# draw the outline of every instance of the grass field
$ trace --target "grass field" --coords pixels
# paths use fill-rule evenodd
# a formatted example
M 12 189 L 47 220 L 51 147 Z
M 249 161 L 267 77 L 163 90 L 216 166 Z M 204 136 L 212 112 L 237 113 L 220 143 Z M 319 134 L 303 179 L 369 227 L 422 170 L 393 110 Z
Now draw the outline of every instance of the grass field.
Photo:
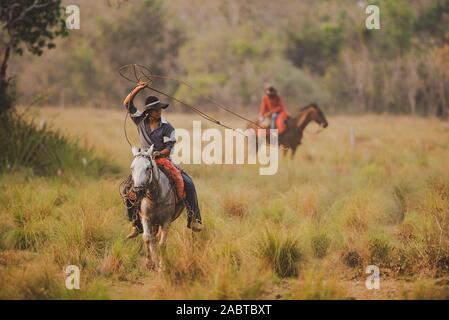
M 30 175 L 26 170 L 0 175 L 0 299 L 39 299 L 65 298 L 74 299 L 136 298 L 141 299 L 268 299 L 448 299 L 449 292 L 449 123 L 434 119 L 388 116 L 329 117 L 329 128 L 316 135 L 314 125 L 306 129 L 302 145 L 294 159 L 281 157 L 278 172 L 273 176 L 260 176 L 255 165 L 185 165 L 197 185 L 205 227 L 202 233 L 192 235 L 186 228 L 185 214 L 173 224 L 169 234 L 165 270 L 160 273 L 144 269 L 142 239 L 123 240 L 130 229 L 118 191 L 118 184 L 128 173 L 131 154 L 123 135 L 123 112 L 87 109 L 33 109 L 38 119 L 43 118 L 67 135 L 79 137 L 80 145 L 91 147 L 121 168 L 121 174 L 108 174 L 99 179 L 63 173 L 51 178 Z M 66 290 L 64 269 L 67 265 L 78 265 L 81 269 L 81 290 Z M 367 290 L 365 269 L 369 264 L 380 267 L 380 290 Z M 174 127 L 191 127 L 193 116 L 182 114 L 167 114 Z M 135 130 L 128 121 L 130 140 L 137 142 Z M 355 145 L 350 144 L 350 127 L 355 131 Z M 243 128 L 243 123 L 229 119 L 230 124 Z

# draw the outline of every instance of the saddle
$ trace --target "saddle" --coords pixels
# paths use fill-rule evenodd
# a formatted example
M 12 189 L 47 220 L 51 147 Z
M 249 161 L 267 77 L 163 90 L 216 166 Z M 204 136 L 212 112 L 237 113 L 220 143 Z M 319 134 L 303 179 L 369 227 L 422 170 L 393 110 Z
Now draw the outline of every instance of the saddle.
M 264 117 L 262 121 L 259 121 L 258 125 L 263 128 L 266 129 L 270 129 L 271 124 L 271 120 L 267 117 Z
M 187 205 L 187 202 L 181 201 L 176 190 L 176 184 L 174 180 L 172 179 L 170 175 L 167 171 L 162 165 L 158 165 L 158 167 L 164 175 L 168 178 L 171 188 L 173 188 L 175 197 L 175 205 L 177 213 L 176 218 L 180 215 L 185 205 Z M 175 166 L 182 174 L 182 169 L 175 165 Z
M 275 125 L 279 135 L 283 134 L 286 131 L 287 127 L 287 123 L 288 115 L 284 113 L 280 113 L 277 118 Z M 269 135 L 269 131 L 271 128 L 271 118 L 266 116 L 263 120 L 258 123 L 261 128 L 266 129 L 265 135 Z M 261 136 L 263 132 L 259 132 L 258 135 Z
M 158 167 L 161 171 L 168 179 L 171 187 L 175 190 L 177 189 L 176 183 L 175 182 L 167 170 L 161 165 L 157 165 Z M 175 192 L 176 202 L 177 204 L 180 200 L 176 191 Z M 182 169 L 175 165 L 176 168 L 181 172 L 182 172 Z

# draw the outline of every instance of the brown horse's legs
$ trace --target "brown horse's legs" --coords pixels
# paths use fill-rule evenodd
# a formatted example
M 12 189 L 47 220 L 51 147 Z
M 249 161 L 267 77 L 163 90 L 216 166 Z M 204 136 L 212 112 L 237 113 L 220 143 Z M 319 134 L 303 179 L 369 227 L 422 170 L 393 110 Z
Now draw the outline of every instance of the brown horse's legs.
M 297 148 L 297 146 L 296 146 L 292 148 L 291 149 L 292 153 L 291 154 L 291 158 L 293 159 L 295 155 Z

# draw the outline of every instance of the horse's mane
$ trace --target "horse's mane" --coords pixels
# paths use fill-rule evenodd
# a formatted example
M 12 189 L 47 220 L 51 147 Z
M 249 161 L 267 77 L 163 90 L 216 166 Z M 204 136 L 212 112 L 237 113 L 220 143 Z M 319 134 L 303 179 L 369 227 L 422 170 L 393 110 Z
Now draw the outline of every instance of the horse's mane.
M 299 112 L 301 112 L 311 107 L 316 108 L 314 109 L 318 109 L 318 105 L 314 102 L 312 103 L 311 103 L 299 109 Z

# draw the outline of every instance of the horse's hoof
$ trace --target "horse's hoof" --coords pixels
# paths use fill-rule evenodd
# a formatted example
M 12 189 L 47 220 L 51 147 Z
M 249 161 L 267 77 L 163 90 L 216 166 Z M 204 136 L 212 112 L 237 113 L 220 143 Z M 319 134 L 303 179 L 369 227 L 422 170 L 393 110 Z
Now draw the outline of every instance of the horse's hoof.
M 162 273 L 164 270 L 163 264 L 162 266 L 161 264 L 157 267 L 156 271 L 159 273 Z
M 150 271 L 155 271 L 156 269 L 155 265 L 151 263 L 152 264 L 146 264 L 147 269 Z
M 152 261 L 148 261 L 147 259 L 146 264 L 146 266 L 148 270 L 155 270 L 155 265 Z

